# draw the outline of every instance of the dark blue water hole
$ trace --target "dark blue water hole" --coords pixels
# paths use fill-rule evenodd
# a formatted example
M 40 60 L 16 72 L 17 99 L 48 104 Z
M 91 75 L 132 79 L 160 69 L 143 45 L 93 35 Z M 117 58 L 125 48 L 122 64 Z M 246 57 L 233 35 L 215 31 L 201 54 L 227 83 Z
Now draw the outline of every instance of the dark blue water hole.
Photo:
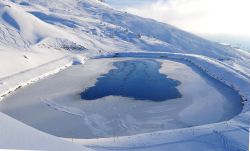
M 116 68 L 111 70 L 107 73 L 98 78 L 95 86 L 91 87 L 87 89 L 81 93 L 81 98 L 85 100 L 96 100 L 96 99 L 108 96 L 119 96 L 133 98 L 137 100 L 165 101 L 171 99 L 182 97 L 180 93 L 176 87 L 181 84 L 179 81 L 172 79 L 166 77 L 166 75 L 160 73 L 159 70 L 161 67 L 161 63 L 157 61 L 153 60 L 146 59 L 144 60 L 131 60 L 115 62 L 114 65 Z

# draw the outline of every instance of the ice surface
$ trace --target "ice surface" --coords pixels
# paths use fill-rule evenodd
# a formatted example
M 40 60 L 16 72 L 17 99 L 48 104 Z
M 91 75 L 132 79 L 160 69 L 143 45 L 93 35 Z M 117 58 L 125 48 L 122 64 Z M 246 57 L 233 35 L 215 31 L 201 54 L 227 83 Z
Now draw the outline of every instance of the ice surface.
M 170 99 L 174 99 L 182 96 L 175 87 L 181 84 L 179 81 L 172 79 L 168 78 L 164 75 L 159 73 L 159 70 L 161 66 L 161 63 L 153 60 L 127 60 L 129 61 L 115 62 L 114 65 L 116 68 L 111 70 L 106 74 L 101 76 L 98 80 L 95 86 L 89 88 L 85 90 L 81 93 L 81 98 L 87 100 L 94 100 L 108 96 L 116 96 L 129 97 L 138 100 L 164 101 Z
M 57 136 L 71 138 L 89 138 L 108 137 L 124 135 L 129 135 L 162 130 L 188 127 L 228 120 L 236 115 L 241 111 L 242 107 L 239 96 L 234 91 L 228 87 L 209 77 L 191 65 L 167 60 L 148 61 L 153 65 L 157 66 L 157 62 L 161 62 L 162 66 L 160 70 L 162 78 L 171 78 L 182 82 L 176 87 L 183 97 L 170 99 L 167 101 L 151 101 L 150 99 L 142 101 L 138 98 L 115 96 L 98 97 L 94 100 L 81 100 L 81 91 L 97 85 L 99 77 L 117 69 L 116 63 L 125 62 L 139 62 L 143 63 L 146 59 L 120 58 L 116 59 L 98 59 L 90 60 L 83 65 L 76 65 L 54 76 L 22 89 L 7 98 L 0 103 L 0 110 L 5 113 L 25 123 L 38 129 Z M 147 73 L 152 76 L 155 73 Z M 155 91 L 152 90 L 152 97 Z
M 97 150 L 185 150 L 247 150 L 249 141 L 249 116 L 250 84 L 250 54 L 238 49 L 205 40 L 169 25 L 115 10 L 97 0 L 1 0 L 0 6 L 0 98 L 6 98 L 18 89 L 53 74 L 74 64 L 83 63 L 86 58 L 99 55 L 108 56 L 116 56 L 118 51 L 121 55 L 133 57 L 137 56 L 166 57 L 182 59 L 189 62 L 211 76 L 232 88 L 242 97 L 244 105 L 241 113 L 226 122 L 182 129 L 164 131 L 119 138 L 120 142 L 114 137 L 105 139 L 83 140 L 77 140 L 78 143 L 86 145 Z M 103 124 L 105 119 L 96 114 L 89 116 L 91 120 L 80 121 L 91 128 L 79 134 L 79 127 L 73 123 L 67 123 L 69 127 L 64 127 L 65 132 L 55 128 L 57 124 L 66 123 L 60 117 L 77 120 L 76 116 L 81 120 L 86 112 L 78 108 L 77 101 L 72 104 L 71 99 L 80 100 L 80 97 L 75 98 L 77 92 L 79 96 L 83 89 L 94 86 L 96 80 L 100 75 L 105 74 L 115 67 L 104 61 L 102 66 L 93 66 L 79 75 L 75 74 L 71 75 L 77 77 L 75 81 L 69 78 L 73 85 L 69 86 L 65 76 L 43 86 L 43 89 L 33 88 L 42 94 L 27 94 L 26 99 L 16 103 L 7 101 L 13 108 L 21 105 L 23 109 L 28 107 L 35 112 L 26 117 L 31 119 L 33 114 L 44 113 L 43 117 L 56 114 L 49 122 L 40 126 L 52 125 L 58 135 L 62 133 L 73 136 L 94 135 L 104 136 L 108 133 L 101 133 L 105 131 L 109 131 L 109 127 Z M 194 125 L 198 123 L 205 123 L 209 120 L 216 121 L 221 118 L 221 111 L 229 111 L 224 113 L 223 117 L 232 117 L 235 113 L 234 103 L 239 103 L 228 98 L 233 98 L 227 89 L 222 89 L 216 83 L 217 89 L 213 84 L 209 85 L 206 80 L 201 82 L 205 84 L 204 89 L 198 89 L 195 94 L 192 89 L 198 85 L 189 85 L 188 80 L 192 81 L 191 77 L 172 74 L 169 70 L 162 68 L 160 72 L 180 81 L 186 81 L 185 87 L 179 86 L 178 90 L 182 93 L 191 94 L 189 98 L 196 97 L 203 100 L 203 95 L 214 98 L 207 102 L 202 103 L 187 101 L 187 104 L 182 103 L 183 110 L 179 114 L 178 118 L 182 119 L 186 125 Z M 28 126 L 24 134 L 18 127 L 11 127 L 10 117 L 5 115 L 0 117 L 2 122 L 0 132 L 7 131 L 6 135 L 0 135 L 1 144 L 0 149 L 4 145 L 12 146 L 16 149 L 23 149 L 19 144 L 26 144 L 25 149 L 34 149 L 15 136 L 13 130 L 21 138 L 28 138 L 39 147 L 35 149 L 44 149 L 41 142 L 46 142 L 46 138 L 30 137 L 33 133 Z M 119 123 L 119 128 L 126 126 L 121 120 L 114 120 L 113 123 Z M 90 80 L 78 82 L 83 73 Z M 210 95 L 206 93 L 196 93 L 202 90 L 213 93 L 217 91 L 216 95 Z M 56 145 L 50 144 L 47 149 L 52 151 Z M 54 90 L 47 86 L 52 84 L 59 87 Z M 37 97 L 51 90 L 51 95 Z M 126 121 L 135 122 L 134 118 L 128 116 Z M 213 116 L 209 113 L 219 113 L 220 115 Z M 206 106 L 206 110 L 199 110 L 199 108 Z M 52 109 L 48 112 L 42 112 L 48 108 Z M 112 98 L 118 101 L 125 98 Z M 37 124 L 42 121 L 40 119 L 36 119 Z M 77 131 L 70 132 L 71 127 Z M 39 101 L 39 109 L 35 106 Z M 55 108 L 63 112 L 55 112 Z M 135 126 L 129 130 L 137 130 Z M 21 122 L 15 121 L 14 126 Z M 86 111 L 92 111 L 90 106 Z M 232 104 L 224 103 L 229 100 Z M 221 95 L 227 93 L 226 98 Z M 20 116 L 28 113 L 24 111 Z M 12 112 L 18 112 L 20 108 Z M 102 107 L 97 111 L 103 111 Z M 33 105 L 24 106 L 29 103 Z M 111 101 L 109 97 L 104 97 Z M 217 99 L 222 100 L 217 103 Z M 158 114 L 162 111 L 161 107 Z M 202 112 L 204 114 L 196 114 Z

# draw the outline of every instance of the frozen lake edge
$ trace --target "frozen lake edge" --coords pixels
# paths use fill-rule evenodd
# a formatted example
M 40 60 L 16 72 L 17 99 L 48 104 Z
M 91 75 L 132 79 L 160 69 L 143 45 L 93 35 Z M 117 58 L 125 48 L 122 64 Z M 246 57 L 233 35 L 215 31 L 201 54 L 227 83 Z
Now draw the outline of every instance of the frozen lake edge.
M 249 90 L 249 80 L 239 74 L 235 71 L 226 67 L 217 62 L 205 57 L 195 55 L 191 55 L 174 53 L 159 53 L 137 52 L 128 53 L 129 52 L 119 53 L 122 57 L 139 57 L 150 56 L 155 58 L 160 57 L 164 57 L 185 60 L 193 64 L 214 78 L 237 90 L 243 99 L 244 103 L 242 112 L 239 115 L 228 121 L 222 122 L 215 124 L 211 124 L 189 128 L 182 129 L 161 131 L 152 133 L 115 138 L 91 139 L 74 139 L 74 142 L 82 145 L 87 146 L 96 150 L 111 150 L 118 150 L 120 149 L 125 150 L 129 150 L 134 147 L 139 149 L 147 150 L 147 149 L 151 150 L 154 145 L 156 150 L 158 146 L 171 149 L 176 148 L 180 150 L 184 149 L 176 147 L 186 146 L 190 149 L 196 149 L 191 146 L 203 146 L 203 149 L 225 149 L 227 148 L 217 141 L 216 142 L 212 141 L 210 136 L 213 136 L 215 140 L 220 138 L 222 136 L 230 140 L 230 144 L 228 147 L 235 148 L 230 145 L 236 146 L 240 146 L 241 149 L 246 150 L 248 149 L 249 136 L 249 122 L 248 118 L 249 114 L 249 102 L 247 101 L 250 97 Z M 207 141 L 217 144 L 218 146 L 214 148 L 203 144 L 197 144 L 196 139 L 199 139 L 200 142 Z M 103 57 L 117 56 L 117 52 L 111 54 L 105 54 L 100 56 Z M 176 142 L 174 146 L 168 144 L 172 142 Z M 116 139 L 116 143 L 114 143 L 114 139 Z M 182 142 L 190 142 L 187 144 Z M 217 135 L 218 132 L 221 135 Z M 70 138 L 69 141 L 73 141 Z M 143 137 L 145 139 L 140 139 Z M 199 137 L 203 136 L 203 138 Z
M 40 96 L 40 97 L 35 100 L 40 100 L 40 102 L 43 102 L 48 106 L 52 107 L 53 111 L 55 109 L 60 111 L 60 110 L 64 113 L 73 115 L 77 115 L 81 117 L 85 117 L 86 116 L 84 110 L 83 111 L 78 109 L 74 107 L 73 108 L 69 107 L 70 102 L 65 102 L 68 103 L 66 106 L 59 103 L 61 102 L 54 102 L 52 98 L 51 100 L 50 97 L 46 97 Z M 201 117 L 197 117 L 196 119 L 197 121 L 196 121 L 190 120 L 193 118 L 191 117 L 198 113 L 195 113 L 190 115 L 189 111 L 191 110 L 195 110 L 195 108 L 190 108 L 188 112 L 188 110 L 183 114 L 186 120 L 189 124 L 188 125 L 193 125 L 190 123 L 193 123 L 195 125 L 201 125 L 196 123 L 198 121 L 204 123 L 205 125 L 206 121 L 207 120 L 201 121 L 197 120 L 202 118 Z M 15 114 L 16 114 L 20 117 L 26 115 L 23 113 L 24 111 L 17 113 L 18 112 L 17 110 Z M 101 137 L 105 136 L 105 133 L 102 134 L 101 130 L 98 130 L 100 134 L 97 133 L 97 137 Z M 57 96 L 55 97 L 61 100 L 64 97 L 59 96 Z M 75 135 L 77 136 L 68 136 L 69 137 L 74 137 L 78 136 L 76 135 L 77 131 L 72 134 Z M 74 128 L 77 129 L 75 130 L 83 129 L 78 126 Z M 70 115 L 66 115 L 69 117 L 66 119 L 70 120 L 71 119 Z M 89 85 L 93 85 L 95 83 L 91 82 L 93 83 L 88 83 Z M 90 135 L 88 134 L 84 133 L 80 135 L 84 135 Z M 106 69 L 111 69 L 111 67 L 109 67 Z M 198 104 L 195 106 L 199 106 L 201 104 Z M 206 115 L 205 112 L 204 114 L 200 114 L 202 115 Z M 185 63 L 185 61 L 181 61 L 181 62 Z M 97 68 L 93 68 L 92 71 Z M 97 77 L 101 74 L 97 75 L 95 76 Z M 51 83 L 53 81 L 51 81 L 47 83 Z M 9 101 L 7 102 L 6 100 L 6 103 L 10 103 Z M 182 126 L 179 126 L 179 128 L 182 128 Z M 94 129 L 95 132 L 98 129 Z M 164 130 L 162 129 L 158 129 L 158 131 L 160 130 Z M 148 131 L 145 131 L 141 133 L 144 133 Z M 69 133 L 66 133 L 66 135 L 69 135 Z M 37 109 L 33 108 L 34 111 Z M 53 121 L 56 122 L 53 124 L 57 123 L 57 121 Z M 61 135 L 57 133 L 57 135 L 58 135 L 60 136 Z M 99 69 L 103 67 L 99 67 L 98 69 Z M 39 83 L 43 81 L 39 81 L 38 83 Z M 221 117 L 219 116 L 214 116 L 217 117 Z M 104 71 L 102 72 L 106 72 L 108 71 Z M 29 114 L 31 113 L 27 113 L 25 114 Z M 101 127 L 104 125 L 100 125 Z M 98 119 L 101 121 L 103 120 Z M 174 59 L 175 61 L 177 60 L 175 59 Z M 186 62 L 187 63 L 189 64 L 190 63 Z M 85 72 L 83 73 L 88 73 L 86 72 Z M 57 75 L 52 76 L 53 77 Z M 47 78 L 50 79 L 50 78 L 51 77 Z M 95 79 L 94 77 L 93 81 Z M 59 81 L 58 81 L 56 82 L 61 82 Z M 66 93 L 68 93 L 67 90 Z M 55 93 L 60 93 L 58 92 L 57 92 Z M 211 120 L 216 120 L 214 119 L 213 119 Z M 41 122 L 40 125 L 42 125 Z M 56 128 L 57 127 L 53 128 L 56 129 Z M 47 131 L 48 133 L 50 132 L 48 131 Z M 123 134 L 122 134 L 120 135 L 125 135 Z M 173 77 L 175 76 L 174 74 Z M 29 88 L 28 86 L 27 89 Z M 33 92 L 32 95 L 34 94 Z M 198 109 L 197 112 L 199 111 Z M 96 118 L 95 116 L 94 119 Z M 69 130 L 70 132 L 70 127 Z M 138 59 L 140 59 L 139 57 Z M 179 59 L 178 61 L 180 61 Z M 74 67 L 73 65 L 72 67 Z M 65 72 L 64 70 L 63 72 Z M 61 74 L 60 72 L 59 74 Z M 34 85 L 36 85 L 35 83 Z M 56 85 L 55 83 L 54 85 Z M 26 89 L 25 87 L 24 89 Z M 77 91 L 79 91 L 78 89 Z M 74 95 L 73 97 L 75 97 Z M 108 97 L 107 99 L 109 99 Z M 25 98 L 24 100 L 26 100 Z M 40 112 L 42 112 L 41 110 Z M 210 123 L 209 121 L 208 123 Z M 63 124 L 62 122 L 61 124 Z M 105 125 L 104 127 L 106 127 Z M 187 126 L 189 127 L 191 126 Z M 91 131 L 90 129 L 89 131 Z M 149 130 L 148 132 L 150 132 Z M 45 80 L 46 82 L 46 79 Z M 86 119 L 85 120 L 86 122 Z M 98 136 L 99 135 L 101 136 Z

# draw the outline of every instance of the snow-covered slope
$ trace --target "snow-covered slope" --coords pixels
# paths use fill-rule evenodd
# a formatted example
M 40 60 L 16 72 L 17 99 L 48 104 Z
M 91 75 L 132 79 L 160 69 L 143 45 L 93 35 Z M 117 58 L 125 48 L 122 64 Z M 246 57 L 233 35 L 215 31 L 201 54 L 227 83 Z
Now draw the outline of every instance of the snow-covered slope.
M 1 133 L 0 138 L 0 148 L 3 149 L 9 149 L 30 150 L 66 150 L 64 151 L 73 150 L 82 150 L 91 151 L 91 149 L 78 145 L 74 145 L 74 144 L 63 140 L 53 136 L 40 132 L 13 119 L 7 116 L 2 113 L 0 113 L 0 117 L 1 121 L 3 121 L 0 126 Z
M 47 37 L 68 37 L 67 33 L 61 30 L 38 19 L 29 13 L 26 12 L 17 6 L 13 5 L 9 6 L 4 5 L 6 6 L 1 6 L 1 22 L 8 26 L 11 26 L 15 34 L 19 34 L 20 36 L 20 41 L 23 41 L 23 43 L 27 43 L 27 45 L 32 45 L 38 43 Z M 12 39 L 16 39 L 15 35 L 14 37 L 13 35 Z M 18 43 L 14 43 L 11 45 L 17 44 L 18 46 Z M 7 36 L 9 35 L 4 35 Z M 20 45 L 23 46 L 25 45 Z
M 12 3 L 4 1 L 1 5 L 1 17 L 1 32 L 0 37 L 5 37 L 0 40 L 0 43 L 4 43 L 8 45 L 17 45 L 22 47 L 31 47 L 36 44 L 39 47 L 66 48 L 63 44 L 67 41 L 81 50 L 84 48 L 97 52 L 101 50 L 106 51 L 144 50 L 153 51 L 184 52 L 182 53 L 198 54 L 219 59 L 224 60 L 231 65 L 237 66 L 238 64 L 242 66 L 241 70 L 244 72 L 250 72 L 246 65 L 249 65 L 249 59 L 250 55 L 238 50 L 233 49 L 229 46 L 224 46 L 217 43 L 211 42 L 166 24 L 161 23 L 154 20 L 139 17 L 123 12 L 117 11 L 103 4 L 96 0 L 59 0 L 55 1 L 43 0 L 15 0 Z
M 96 0 L 0 0 L 0 97 L 4 97 L 10 92 L 27 84 L 54 73 L 76 62 L 83 62 L 84 58 L 101 54 L 107 54 L 115 52 L 135 51 L 154 52 L 166 52 L 169 54 L 194 61 L 196 65 L 220 79 L 226 79 L 227 85 L 232 85 L 243 95 L 246 100 L 250 98 L 248 83 L 250 76 L 250 54 L 246 52 L 223 45 L 205 40 L 192 34 L 176 28 L 170 25 L 158 22 L 154 20 L 143 18 L 123 12 L 115 10 L 109 6 Z M 249 106 L 247 103 L 244 107 L 244 116 L 238 116 L 247 121 Z M 9 122 L 8 119 L 2 116 L 1 121 Z M 226 73 L 231 76 L 226 76 L 221 73 Z M 221 68 L 214 69 L 214 65 Z M 1 136 L 0 139 L 5 139 Z

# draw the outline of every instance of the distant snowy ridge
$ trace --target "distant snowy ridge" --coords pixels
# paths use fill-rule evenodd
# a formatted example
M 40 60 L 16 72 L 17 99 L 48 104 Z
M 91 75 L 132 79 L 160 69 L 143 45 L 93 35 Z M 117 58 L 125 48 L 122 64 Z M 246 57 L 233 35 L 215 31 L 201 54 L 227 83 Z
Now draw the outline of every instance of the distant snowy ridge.
M 4 28 L 2 29 L 5 39 L 0 38 L 0 42 L 13 46 L 23 48 L 27 47 L 33 49 L 48 47 L 51 49 L 65 48 L 60 41 L 65 40 L 76 44 L 80 50 L 92 50 L 88 52 L 111 51 L 128 51 L 139 50 L 177 52 L 203 55 L 222 60 L 232 66 L 238 67 L 242 72 L 249 73 L 249 62 L 250 54 L 240 51 L 229 46 L 221 45 L 217 43 L 211 42 L 166 24 L 160 23 L 153 20 L 139 17 L 123 12 L 117 11 L 95 0 L 85 1 L 87 0 L 59 0 L 55 1 L 41 0 L 33 0 L 17 1 L 12 2 L 6 1 L 2 1 L 2 13 L 1 24 Z M 24 20 L 30 20 L 31 24 L 27 24 Z M 6 38 L 10 39 L 9 42 Z

